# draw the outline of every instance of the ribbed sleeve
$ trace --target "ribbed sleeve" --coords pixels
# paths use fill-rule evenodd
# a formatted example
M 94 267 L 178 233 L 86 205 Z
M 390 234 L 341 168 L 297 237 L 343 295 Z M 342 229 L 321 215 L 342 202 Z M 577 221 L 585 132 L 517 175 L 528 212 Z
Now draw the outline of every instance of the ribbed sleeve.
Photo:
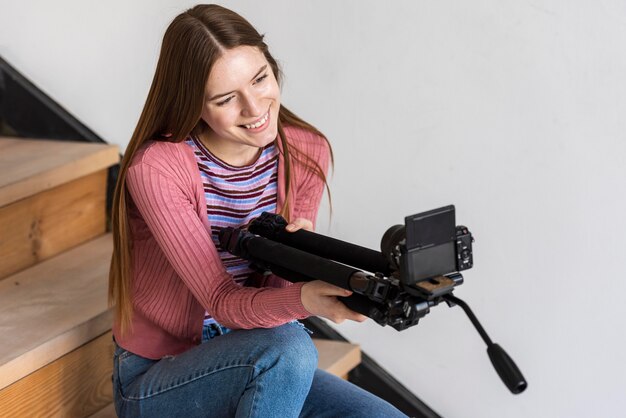
M 277 326 L 295 318 L 300 318 L 308 316 L 301 303 L 299 285 L 281 289 L 268 288 L 256 289 L 238 286 L 223 268 L 213 242 L 190 201 L 186 197 L 177 181 L 146 162 L 130 167 L 127 178 L 127 186 L 132 198 L 162 253 L 180 280 L 198 302 L 222 324 L 232 328 L 248 328 Z M 168 304 L 141 303 L 143 314 L 154 318 L 163 326 L 179 336 L 186 331 L 175 328 L 180 321 L 171 321 L 184 305 L 175 302 L 183 300 L 179 297 Z M 150 279 L 158 276 L 153 268 L 148 268 L 145 277 L 137 277 L 138 292 L 151 295 L 152 301 L 162 301 L 177 293 L 176 283 L 161 282 Z M 137 258 L 148 266 L 161 255 L 157 252 L 141 254 L 148 259 Z

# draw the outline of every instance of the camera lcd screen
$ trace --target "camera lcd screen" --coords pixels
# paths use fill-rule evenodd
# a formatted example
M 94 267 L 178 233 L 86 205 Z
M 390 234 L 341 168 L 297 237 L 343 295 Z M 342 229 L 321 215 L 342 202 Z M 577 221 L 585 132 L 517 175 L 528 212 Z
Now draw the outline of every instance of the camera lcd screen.
M 402 276 L 405 283 L 411 285 L 419 281 L 456 271 L 455 224 L 455 209 L 453 205 L 444 207 L 410 216 L 405 218 L 406 234 L 406 245 L 402 268 L 404 272 Z
M 411 284 L 440 275 L 450 273 L 456 271 L 455 252 L 455 247 L 454 242 L 447 242 L 447 243 L 427 248 L 412 250 L 407 253 L 407 275 L 406 279 L 410 281 Z
M 455 239 L 455 209 L 452 205 L 405 217 L 406 233 L 406 245 L 408 250 L 412 250 L 415 248 L 426 248 L 435 245 L 439 245 Z

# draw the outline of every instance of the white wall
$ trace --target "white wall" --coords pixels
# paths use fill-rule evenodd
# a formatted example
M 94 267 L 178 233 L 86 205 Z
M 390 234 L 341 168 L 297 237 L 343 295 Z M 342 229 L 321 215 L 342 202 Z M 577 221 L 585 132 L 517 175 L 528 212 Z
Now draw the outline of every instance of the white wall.
M 326 207 L 320 217 L 320 232 L 376 249 L 385 230 L 410 214 L 452 203 L 457 206 L 457 222 L 470 226 L 475 235 L 475 267 L 465 274 L 466 283 L 455 293 L 469 302 L 494 340 L 507 349 L 529 379 L 529 389 L 522 395 L 510 396 L 492 369 L 479 336 L 458 308 L 438 307 L 416 327 L 401 333 L 371 323 L 338 325 L 338 330 L 355 342 L 443 417 L 618 417 L 626 410 L 626 369 L 623 352 L 626 348 L 624 258 L 626 229 L 626 115 L 626 3 L 618 0 L 442 1 L 299 1 L 225 1 L 267 34 L 268 43 L 285 68 L 284 103 L 326 132 L 334 147 L 337 168 L 332 182 L 334 210 L 330 223 Z M 174 15 L 193 3 L 170 0 L 125 2 L 0 0 L 0 54 L 106 140 L 125 146 L 149 88 L 163 31 Z

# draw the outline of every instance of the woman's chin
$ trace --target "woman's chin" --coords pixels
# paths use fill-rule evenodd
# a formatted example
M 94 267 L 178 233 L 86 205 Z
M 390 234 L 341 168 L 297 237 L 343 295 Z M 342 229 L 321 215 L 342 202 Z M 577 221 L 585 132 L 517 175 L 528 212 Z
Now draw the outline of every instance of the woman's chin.
M 261 149 L 262 148 L 263 148 L 270 144 L 277 138 L 278 134 L 277 129 L 270 129 L 267 131 L 262 133 L 262 135 L 258 135 L 255 139 L 255 141 Z

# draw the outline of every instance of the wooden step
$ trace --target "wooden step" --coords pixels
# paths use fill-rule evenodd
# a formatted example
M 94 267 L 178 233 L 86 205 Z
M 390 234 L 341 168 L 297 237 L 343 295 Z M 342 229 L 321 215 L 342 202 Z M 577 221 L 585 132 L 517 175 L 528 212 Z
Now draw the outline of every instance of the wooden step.
M 361 353 L 359 345 L 338 341 L 317 339 L 313 339 L 319 354 L 318 361 L 318 368 L 322 369 L 339 377 L 346 379 L 349 372 L 361 363 Z
M 6 205 L 106 168 L 116 164 L 119 159 L 119 151 L 117 146 L 111 145 L 80 142 L 24 139 L 20 138 L 0 137 L 0 207 Z
M 361 354 L 359 346 L 354 344 L 338 341 L 313 339 L 319 354 L 319 360 L 318 367 L 328 372 L 345 378 L 349 372 L 361 363 Z M 88 418 L 117 418 L 114 406 L 112 402 Z
M 111 327 L 112 315 L 107 306 L 108 272 L 112 250 L 111 235 L 107 234 L 0 281 L 0 332 L 4 337 L 0 349 L 0 390 L 108 331 Z
M 0 274 L 0 280 L 44 260 L 48 259 L 82 243 L 105 233 L 106 229 L 106 204 L 107 170 L 104 169 L 10 204 L 0 207 Z
M 106 229 L 106 197 L 108 172 L 107 168 L 119 161 L 118 148 L 110 145 L 64 141 L 32 140 L 0 137 L 0 232 L 0 280 L 39 262 L 47 259 L 104 233 Z
M 0 391 L 0 418 L 27 417 L 71 417 L 80 418 L 89 416 L 112 402 L 112 385 L 111 381 L 112 369 L 113 345 L 111 332 L 108 332 L 84 345 Z
M 117 417 L 114 405 L 111 403 L 104 408 L 89 417 L 90 418 L 117 418 Z

